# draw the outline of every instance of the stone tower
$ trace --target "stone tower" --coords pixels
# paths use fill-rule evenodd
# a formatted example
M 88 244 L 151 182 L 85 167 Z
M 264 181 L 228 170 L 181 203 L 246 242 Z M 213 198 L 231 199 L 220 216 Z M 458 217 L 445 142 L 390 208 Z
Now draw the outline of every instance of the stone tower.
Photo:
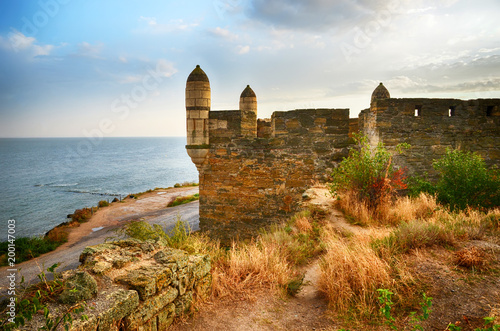
M 196 167 L 200 170 L 205 161 L 209 151 L 209 115 L 211 104 L 211 92 L 209 79 L 198 64 L 188 77 L 186 85 L 185 97 L 186 103 L 187 133 L 187 144 L 186 148 L 188 153 Z
M 390 98 L 390 93 L 382 83 L 381 82 L 373 92 L 371 98 L 371 103 L 373 103 L 373 101 L 380 99 L 386 99 Z
M 246 137 L 257 137 L 257 100 L 256 95 L 249 85 L 243 90 L 240 96 L 239 109 L 241 113 L 241 134 Z

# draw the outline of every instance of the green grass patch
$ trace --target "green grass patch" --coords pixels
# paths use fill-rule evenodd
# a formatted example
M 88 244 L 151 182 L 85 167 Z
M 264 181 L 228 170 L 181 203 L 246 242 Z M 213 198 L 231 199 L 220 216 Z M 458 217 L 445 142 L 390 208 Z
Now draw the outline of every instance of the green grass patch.
M 17 238 L 15 242 L 16 251 L 15 260 L 16 264 L 27 261 L 54 250 L 68 240 L 68 234 L 62 227 L 56 227 L 47 233 L 47 235 L 43 237 L 25 237 Z M 4 266 L 8 265 L 8 242 L 0 242 L 0 266 Z
M 174 207 L 180 205 L 189 203 L 194 201 L 199 200 L 199 195 L 197 192 L 196 194 L 187 196 L 179 197 L 172 201 L 166 206 L 169 207 Z

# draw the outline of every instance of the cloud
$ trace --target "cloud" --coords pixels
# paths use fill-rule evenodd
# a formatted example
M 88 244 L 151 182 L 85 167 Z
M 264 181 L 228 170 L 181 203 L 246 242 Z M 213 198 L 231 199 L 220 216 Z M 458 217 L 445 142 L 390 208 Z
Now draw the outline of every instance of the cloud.
M 91 44 L 87 42 L 82 42 L 77 45 L 77 49 L 76 53 L 72 54 L 74 56 L 87 58 L 96 59 L 104 59 L 101 55 L 101 53 L 104 47 L 104 44 L 100 43 L 96 44 Z
M 214 29 L 209 29 L 208 32 L 213 36 L 224 39 L 229 41 L 233 41 L 238 39 L 238 35 L 235 34 L 226 29 L 220 28 L 221 27 L 217 27 Z
M 168 61 L 168 60 L 163 59 L 159 59 L 157 62 L 156 67 L 156 71 L 161 75 L 159 76 L 168 78 L 172 76 L 176 73 L 178 72 L 173 63 Z
M 148 25 L 152 26 L 156 26 L 157 24 L 156 18 L 152 17 L 148 17 L 140 16 L 139 20 L 142 21 L 146 21 Z
M 273 26 L 287 28 L 309 30 L 324 30 L 334 28 L 338 25 L 354 21 L 378 8 L 384 2 L 380 0 L 372 1 L 341 0 L 339 1 L 317 0 L 310 1 L 293 0 L 253 0 L 251 5 L 247 11 L 247 15 L 252 18 Z
M 18 52 L 22 52 L 32 57 L 43 56 L 49 55 L 54 48 L 54 46 L 49 44 L 43 45 L 37 44 L 35 37 L 27 37 L 22 33 L 14 29 L 12 29 L 8 34 L 6 38 L 0 36 L 0 47 L 4 48 L 4 49 L 18 53 Z
M 146 26 L 137 30 L 139 32 L 153 34 L 163 34 L 182 31 L 188 31 L 198 26 L 198 23 L 188 23 L 181 19 L 173 19 L 166 23 L 159 23 L 155 17 L 148 17 L 140 16 L 139 21 L 142 22 L 146 22 Z
M 241 55 L 244 54 L 248 53 L 250 50 L 250 46 L 248 45 L 244 45 L 246 46 L 239 45 L 238 47 L 237 45 L 236 52 Z

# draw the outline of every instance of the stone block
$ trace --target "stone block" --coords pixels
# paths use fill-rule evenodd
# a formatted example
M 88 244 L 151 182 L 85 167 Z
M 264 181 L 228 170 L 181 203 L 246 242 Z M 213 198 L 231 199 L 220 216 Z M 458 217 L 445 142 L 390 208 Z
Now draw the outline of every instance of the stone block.
M 141 325 L 143 321 L 151 320 L 155 316 L 164 309 L 178 297 L 178 289 L 171 287 L 169 287 L 162 292 L 155 296 L 150 298 L 139 305 L 135 311 L 134 311 L 125 318 L 125 323 L 128 329 L 134 330 L 136 328 Z
M 168 305 L 158 314 L 157 326 L 159 331 L 160 330 L 167 330 L 168 328 L 172 323 L 175 317 L 175 304 L 172 303 Z
M 152 276 L 151 272 L 149 272 L 142 270 L 131 270 L 126 275 L 115 278 L 115 282 L 122 284 L 128 285 L 128 287 L 137 291 L 141 300 L 143 301 L 156 293 L 156 278 Z
M 99 331 L 110 330 L 117 330 L 121 320 L 131 313 L 136 309 L 139 304 L 139 297 L 137 292 L 133 290 L 126 291 L 121 289 L 115 292 L 114 292 L 107 296 L 107 300 L 111 301 L 112 305 L 106 310 L 102 312 L 99 312 Z
M 96 280 L 89 274 L 85 271 L 77 271 L 74 275 L 66 279 L 65 290 L 60 294 L 59 299 L 61 303 L 68 304 L 74 304 L 82 301 L 87 300 L 93 297 L 97 294 L 97 289 L 98 289 Z
M 180 316 L 180 315 L 188 312 L 192 304 L 193 298 L 193 294 L 191 291 L 187 292 L 182 296 L 180 296 L 174 301 L 175 307 L 175 314 L 176 316 Z

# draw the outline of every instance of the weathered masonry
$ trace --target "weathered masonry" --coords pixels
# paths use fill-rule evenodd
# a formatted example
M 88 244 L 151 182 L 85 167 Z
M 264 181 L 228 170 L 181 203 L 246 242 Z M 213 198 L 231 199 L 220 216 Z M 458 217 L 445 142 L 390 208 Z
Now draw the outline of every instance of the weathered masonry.
M 271 119 L 257 119 L 257 97 L 249 85 L 243 91 L 240 97 L 239 110 L 211 111 L 211 95 L 209 78 L 198 65 L 188 77 L 186 87 L 187 137 L 187 151 L 199 171 L 200 193 L 200 228 L 226 243 L 235 238 L 248 238 L 260 227 L 285 218 L 298 209 L 301 203 L 302 193 L 315 181 L 326 181 L 333 168 L 348 154 L 348 149 L 352 143 L 351 134 L 359 131 L 367 135 L 372 146 L 382 141 L 390 149 L 399 143 L 408 142 L 414 147 L 405 155 L 394 161 L 400 166 L 407 166 L 410 172 L 432 171 L 432 160 L 441 156 L 447 147 L 459 147 L 479 152 L 490 165 L 497 164 L 500 157 L 500 99 L 490 99 L 465 101 L 452 99 L 393 99 L 382 84 L 373 91 L 370 108 L 362 111 L 357 119 L 349 119 L 349 109 L 304 109 L 273 113 Z

